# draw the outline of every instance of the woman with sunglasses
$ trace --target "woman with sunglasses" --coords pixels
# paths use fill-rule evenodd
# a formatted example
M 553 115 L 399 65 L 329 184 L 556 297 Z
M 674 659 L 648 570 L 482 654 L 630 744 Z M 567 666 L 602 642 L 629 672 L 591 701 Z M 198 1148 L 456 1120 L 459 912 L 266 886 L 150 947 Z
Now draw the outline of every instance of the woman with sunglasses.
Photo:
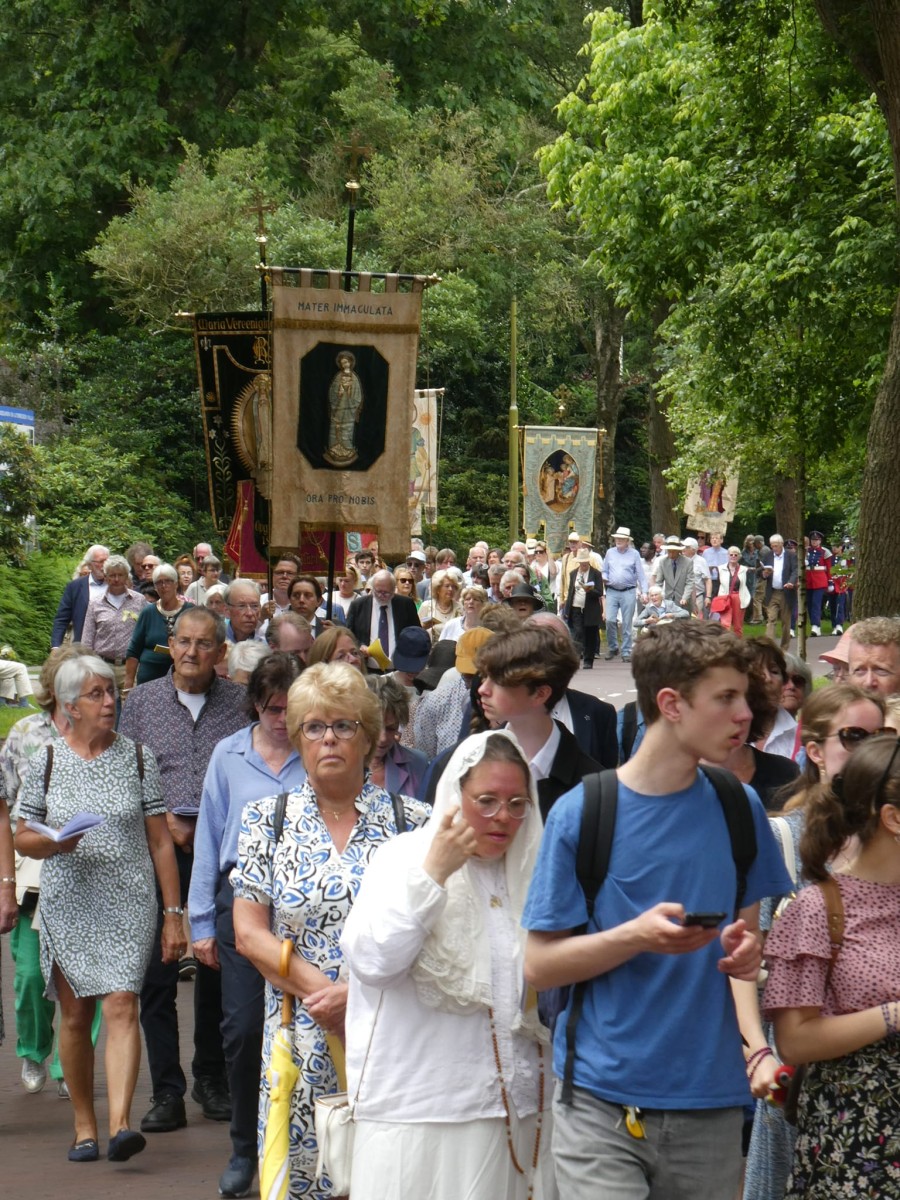
M 337 1075 L 327 1037 L 343 1038 L 347 985 L 339 980 L 341 966 L 340 937 L 369 862 L 376 849 L 399 831 L 391 795 L 364 779 L 382 729 L 381 703 L 369 690 L 361 673 L 345 663 L 318 664 L 308 667 L 290 688 L 287 699 L 287 732 L 305 767 L 306 783 L 288 793 L 280 837 L 276 828 L 277 795 L 252 802 L 244 808 L 235 869 L 231 872 L 234 926 L 238 949 L 267 980 L 257 1143 L 261 1152 L 270 1099 L 269 1063 L 284 992 L 295 997 L 290 1038 L 300 1077 L 291 1097 L 290 1136 L 290 1195 L 319 1200 L 333 1196 L 328 1180 L 316 1181 L 317 1150 L 313 1115 L 315 1097 L 338 1090 Z M 404 797 L 401 802 L 407 827 L 423 824 L 429 812 L 423 804 Z M 296 943 L 286 978 L 280 975 L 282 941 L 288 937 Z
M 842 773 L 855 749 L 884 730 L 884 700 L 849 684 L 834 684 L 815 691 L 804 706 L 802 736 L 806 759 L 804 767 L 784 807 L 782 816 L 771 821 L 788 866 L 800 863 L 800 850 L 809 813 L 816 810 L 820 797 L 829 791 L 833 779 Z M 774 1039 L 771 1028 L 760 1026 L 755 989 L 741 1004 L 741 1030 L 748 1044 L 746 1051 L 752 1091 L 758 1099 L 747 1161 L 744 1200 L 782 1200 L 793 1154 L 794 1130 L 784 1119 L 782 1110 L 766 1102 L 778 1062 L 773 1053 L 764 1053 L 767 1045 L 774 1053 Z M 773 897 L 761 902 L 760 927 L 765 935 L 773 928 L 782 897 Z M 798 894 L 809 885 L 810 877 L 794 867 L 795 885 Z M 840 861 L 847 853 L 840 843 L 834 847 L 833 858 Z
M 342 946 L 350 971 L 347 1035 L 348 1091 L 356 1126 L 351 1187 L 352 1200 L 392 1200 L 425 1195 L 431 1200 L 489 1197 L 517 1200 L 556 1193 L 541 1190 L 552 1174 L 549 1150 L 550 1063 L 543 1050 L 547 1037 L 524 983 L 521 914 L 541 834 L 541 821 L 529 768 L 513 736 L 506 730 L 473 735 L 457 746 L 439 783 L 433 817 L 425 828 L 395 840 L 376 853 L 344 930 Z
M 900 1068 L 900 957 L 897 953 L 897 931 L 900 920 L 900 741 L 894 735 L 865 739 L 830 786 L 818 788 L 808 801 L 800 854 L 805 876 L 818 884 L 837 885 L 838 895 L 829 901 L 824 886 L 808 887 L 789 905 L 769 936 L 766 955 L 770 971 L 763 1003 L 774 1024 L 779 1049 L 787 1062 L 809 1064 L 799 1097 L 796 1145 L 785 1200 L 836 1200 L 840 1197 L 882 1198 L 897 1195 L 900 1148 L 896 1091 Z M 829 866 L 850 839 L 859 847 L 845 870 L 830 875 Z M 843 918 L 836 929 L 830 915 L 836 912 Z

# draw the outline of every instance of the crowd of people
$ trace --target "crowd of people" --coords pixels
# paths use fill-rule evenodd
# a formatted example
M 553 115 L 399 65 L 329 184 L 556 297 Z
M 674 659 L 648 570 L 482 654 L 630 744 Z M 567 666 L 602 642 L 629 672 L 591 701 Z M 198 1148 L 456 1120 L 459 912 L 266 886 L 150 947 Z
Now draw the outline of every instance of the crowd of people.
M 15 968 L 16 1048 L 27 1093 L 54 1081 L 73 1106 L 72 1162 L 125 1161 L 188 1123 L 188 1094 L 206 1118 L 229 1124 L 218 1194 L 244 1197 L 254 1185 L 279 1089 L 275 1055 L 286 1036 L 298 1079 L 289 1096 L 288 1195 L 322 1200 L 339 1195 L 317 1146 L 316 1100 L 346 1089 L 355 1124 L 350 1190 L 353 1200 L 636 1196 L 811 1200 L 895 1194 L 900 1147 L 892 1085 L 900 1047 L 900 968 L 893 952 L 900 904 L 900 619 L 851 621 L 828 654 L 833 679 L 816 688 L 807 664 L 788 653 L 798 555 L 777 536 L 739 549 L 672 536 L 639 550 L 621 525 L 602 554 L 575 532 L 558 560 L 535 538 L 499 550 L 478 542 L 459 568 L 453 552 L 413 544 L 392 570 L 371 545 L 339 566 L 333 593 L 291 553 L 274 561 L 268 593 L 250 578 L 229 578 L 207 544 L 169 565 L 140 543 L 121 556 L 94 545 L 61 600 L 36 700 L 0 749 L 0 932 L 9 932 Z M 620 709 L 571 686 L 579 669 L 594 665 L 605 632 L 607 659 L 630 661 L 637 697 Z M 813 531 L 805 564 L 814 632 L 837 570 Z M 105 1029 L 108 1137 L 101 1137 L 94 1105 L 94 1055 L 101 1019 Z M 149 1111 L 131 1119 L 143 1042 L 153 1089 Z M 193 1028 L 179 1031 L 178 981 L 192 977 Z M 756 601 L 782 636 L 742 636 Z M 180 1034 L 191 1038 L 190 1079 L 182 1067 Z

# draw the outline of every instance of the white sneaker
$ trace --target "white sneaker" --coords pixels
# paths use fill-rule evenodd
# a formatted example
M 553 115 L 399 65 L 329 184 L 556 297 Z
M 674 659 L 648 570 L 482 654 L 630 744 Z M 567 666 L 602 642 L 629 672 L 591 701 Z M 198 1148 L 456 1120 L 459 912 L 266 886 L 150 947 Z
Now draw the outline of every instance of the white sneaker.
M 816 637 L 821 636 L 821 631 L 819 626 L 814 626 L 814 624 L 811 628 L 811 635 Z
M 37 1063 L 30 1059 L 25 1057 L 22 1068 L 21 1077 L 24 1088 L 31 1093 L 38 1093 L 44 1088 L 47 1078 L 47 1069 L 42 1063 Z
M 790 629 L 790 638 L 794 638 L 796 635 L 794 628 Z
M 840 625 L 836 625 L 833 629 L 833 634 L 838 635 L 844 634 L 843 627 Z

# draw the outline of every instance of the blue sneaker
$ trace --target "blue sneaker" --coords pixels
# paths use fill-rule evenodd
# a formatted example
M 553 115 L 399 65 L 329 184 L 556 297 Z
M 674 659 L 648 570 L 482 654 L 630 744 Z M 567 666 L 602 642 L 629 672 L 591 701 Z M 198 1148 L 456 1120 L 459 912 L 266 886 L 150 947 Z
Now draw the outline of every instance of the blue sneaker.
M 219 1196 L 227 1198 L 238 1198 L 245 1197 L 249 1192 L 252 1186 L 257 1167 L 256 1159 L 235 1155 L 230 1158 L 228 1166 L 221 1176 L 219 1182 Z

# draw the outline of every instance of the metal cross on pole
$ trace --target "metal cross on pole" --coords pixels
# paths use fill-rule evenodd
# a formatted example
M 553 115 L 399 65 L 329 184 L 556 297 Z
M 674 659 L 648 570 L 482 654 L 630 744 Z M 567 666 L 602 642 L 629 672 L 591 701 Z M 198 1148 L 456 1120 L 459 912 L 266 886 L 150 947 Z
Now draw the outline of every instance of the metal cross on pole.
M 245 214 L 257 214 L 257 230 L 256 241 L 259 249 L 261 307 L 264 313 L 267 309 L 267 290 L 265 272 L 267 238 L 265 224 L 265 213 L 275 213 L 277 205 L 269 203 L 264 203 L 261 194 L 255 193 L 255 204 L 244 209 Z

